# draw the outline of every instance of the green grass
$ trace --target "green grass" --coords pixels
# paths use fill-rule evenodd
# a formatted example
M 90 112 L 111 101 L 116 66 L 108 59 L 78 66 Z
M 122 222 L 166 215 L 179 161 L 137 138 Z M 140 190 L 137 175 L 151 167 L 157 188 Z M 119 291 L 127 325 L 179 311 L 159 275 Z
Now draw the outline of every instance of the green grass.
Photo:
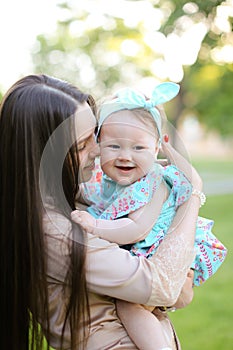
M 173 321 L 182 345 L 182 350 L 231 350 L 233 347 L 233 336 L 232 325 L 233 305 L 232 301 L 233 289 L 232 259 L 233 241 L 231 234 L 232 228 L 232 215 L 233 194 L 209 197 L 206 204 L 200 211 L 200 215 L 209 218 L 213 218 L 215 222 L 213 231 L 216 235 L 225 245 L 228 249 L 228 254 L 224 262 L 218 271 L 204 285 L 195 288 L 195 296 L 193 302 L 187 308 L 177 311 L 170 316 Z
M 215 175 L 222 177 L 222 175 L 224 176 L 233 178 L 233 160 L 221 160 L 215 161 L 217 160 L 201 159 L 192 159 L 191 161 L 194 166 L 202 173 L 208 173 L 212 175 L 213 176 L 217 176 Z

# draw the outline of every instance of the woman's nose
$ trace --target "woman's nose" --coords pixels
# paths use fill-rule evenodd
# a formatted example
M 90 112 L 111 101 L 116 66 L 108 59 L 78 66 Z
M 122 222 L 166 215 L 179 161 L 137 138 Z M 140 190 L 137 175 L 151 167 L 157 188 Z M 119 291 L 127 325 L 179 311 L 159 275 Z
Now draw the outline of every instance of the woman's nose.
M 99 143 L 96 143 L 96 142 L 94 139 L 90 153 L 90 155 L 93 159 L 94 158 L 100 155 L 100 150 Z

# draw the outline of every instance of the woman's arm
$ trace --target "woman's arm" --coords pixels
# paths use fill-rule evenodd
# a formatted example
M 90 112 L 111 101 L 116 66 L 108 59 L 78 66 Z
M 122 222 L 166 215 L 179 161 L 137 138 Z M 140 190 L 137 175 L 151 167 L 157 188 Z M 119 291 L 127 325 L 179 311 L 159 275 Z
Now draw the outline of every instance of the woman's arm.
M 188 201 L 187 201 L 177 209 L 176 215 L 170 228 L 168 234 L 158 248 L 155 254 L 150 259 L 154 264 L 158 270 L 162 283 L 164 286 L 164 300 L 161 305 L 167 306 L 169 298 L 173 299 L 171 305 L 175 304 L 180 294 L 183 285 L 184 285 L 188 271 L 195 257 L 194 246 L 194 241 L 196 230 L 196 225 L 200 204 L 200 199 L 196 196 L 191 195 Z M 173 163 L 179 166 L 179 169 L 183 171 L 192 184 L 194 189 L 201 191 L 202 189 L 202 181 L 198 173 L 186 159 L 182 156 L 166 141 L 163 145 L 163 151 Z
M 149 233 L 156 222 L 168 193 L 167 189 L 163 181 L 155 192 L 150 202 L 141 208 L 129 214 L 128 218 L 121 218 L 114 220 L 94 219 L 88 212 L 76 210 L 71 213 L 72 220 L 81 225 L 85 230 L 111 242 L 116 243 L 120 245 L 137 242 L 144 239 Z

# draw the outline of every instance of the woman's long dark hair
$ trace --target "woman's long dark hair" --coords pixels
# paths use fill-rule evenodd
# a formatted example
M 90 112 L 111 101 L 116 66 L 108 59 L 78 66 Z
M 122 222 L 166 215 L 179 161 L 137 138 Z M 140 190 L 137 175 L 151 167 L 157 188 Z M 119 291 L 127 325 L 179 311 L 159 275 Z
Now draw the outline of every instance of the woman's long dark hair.
M 22 350 L 27 349 L 41 350 L 42 334 L 38 325 L 38 319 L 48 326 L 48 342 L 49 340 L 49 316 L 48 293 L 46 277 L 46 260 L 44 236 L 42 227 L 43 205 L 39 184 L 39 171 L 42 154 L 47 142 L 54 131 L 59 125 L 77 111 L 80 103 L 87 101 L 93 110 L 95 105 L 91 96 L 84 94 L 75 87 L 63 81 L 44 75 L 29 75 L 15 83 L 6 94 L 1 104 L 0 115 L 0 274 L 1 284 L 0 317 L 1 321 L 0 332 L 0 349 Z M 85 273 L 85 250 L 84 237 L 79 228 L 73 224 L 73 234 L 79 234 L 79 243 L 72 243 L 71 254 L 71 265 L 67 275 L 67 282 L 72 286 L 65 320 L 69 322 L 71 333 L 71 349 L 73 349 L 82 336 L 80 324 L 85 314 L 89 323 L 89 313 Z M 70 208 L 74 209 L 75 196 L 78 190 L 78 170 L 77 151 L 71 146 L 63 165 L 62 180 L 65 196 Z M 56 192 L 56 176 L 55 171 L 50 171 L 47 179 L 52 186 L 47 186 L 48 194 L 54 199 L 55 203 L 59 203 L 59 196 Z M 60 204 L 57 209 L 68 218 L 70 213 L 65 205 Z M 62 349 L 63 334 L 60 341 Z M 56 157 L 56 148 L 54 148 L 54 157 Z

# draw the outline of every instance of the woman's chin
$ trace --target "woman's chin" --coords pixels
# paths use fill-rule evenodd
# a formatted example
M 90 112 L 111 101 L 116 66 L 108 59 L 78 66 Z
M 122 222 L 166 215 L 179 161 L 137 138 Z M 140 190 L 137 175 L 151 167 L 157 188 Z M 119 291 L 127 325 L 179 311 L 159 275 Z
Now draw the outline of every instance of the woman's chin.
M 82 183 L 88 182 L 91 179 L 93 172 L 91 169 L 84 169 L 86 170 L 82 171 L 83 172 L 79 174 L 79 181 L 77 182 Z

